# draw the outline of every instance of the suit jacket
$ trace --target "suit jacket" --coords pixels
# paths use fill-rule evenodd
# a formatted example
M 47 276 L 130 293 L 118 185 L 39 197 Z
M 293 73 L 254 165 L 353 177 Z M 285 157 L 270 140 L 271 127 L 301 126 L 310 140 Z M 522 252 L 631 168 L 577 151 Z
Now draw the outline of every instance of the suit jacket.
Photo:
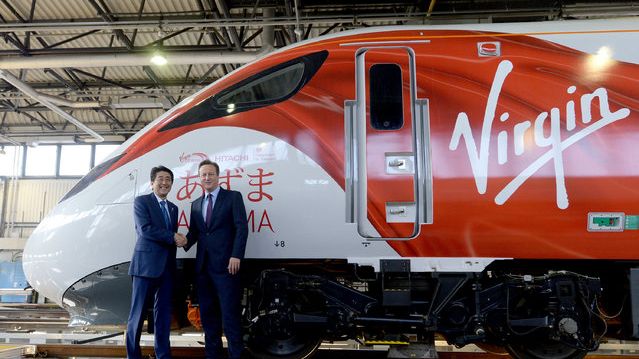
M 204 195 L 192 202 L 189 226 L 189 231 L 187 235 L 188 242 L 184 249 L 188 251 L 197 241 L 196 269 L 199 273 L 202 269 L 206 260 L 207 268 L 211 268 L 214 273 L 228 273 L 228 266 L 230 257 L 243 259 L 248 235 L 248 228 L 246 212 L 241 193 L 220 188 L 213 210 L 210 227 L 206 226 L 202 212 L 202 203 Z
M 134 215 L 137 240 L 131 263 L 129 270 L 129 275 L 157 278 L 167 269 L 174 270 L 176 253 L 176 247 L 173 234 L 177 232 L 178 210 L 177 206 L 167 200 L 167 204 L 171 225 L 171 229 L 167 229 L 161 208 L 154 193 L 149 194 L 136 197 L 134 203 Z

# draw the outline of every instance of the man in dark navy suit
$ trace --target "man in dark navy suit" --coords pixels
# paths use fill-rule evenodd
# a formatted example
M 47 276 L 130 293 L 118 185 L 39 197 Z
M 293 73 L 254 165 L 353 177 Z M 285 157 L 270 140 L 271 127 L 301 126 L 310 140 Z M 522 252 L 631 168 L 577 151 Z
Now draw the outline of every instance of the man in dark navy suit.
M 171 306 L 173 283 L 175 269 L 176 247 L 183 247 L 186 243 L 186 238 L 177 232 L 178 207 L 166 199 L 173 182 L 173 172 L 162 165 L 151 169 L 151 185 L 153 192 L 147 195 L 143 195 L 135 198 L 134 207 L 135 226 L 137 235 L 137 240 L 128 275 L 132 276 L 133 287 L 130 314 L 128 320 L 126 338 L 127 358 L 141 358 L 141 351 L 139 343 L 145 314 L 147 310 L 148 297 L 152 297 L 154 301 L 154 313 L 155 353 L 157 358 L 171 358 L 169 341 L 171 318 Z
M 241 193 L 219 188 L 219 165 L 209 160 L 204 160 L 199 165 L 198 172 L 205 194 L 193 202 L 192 201 L 187 245 L 183 248 L 187 250 L 197 242 L 196 267 L 200 314 L 205 334 L 205 348 L 206 358 L 221 359 L 222 345 L 221 337 L 223 328 L 227 339 L 230 359 L 239 359 L 243 349 L 241 326 L 241 285 L 239 275 L 240 263 L 244 256 L 248 230 L 246 212 Z

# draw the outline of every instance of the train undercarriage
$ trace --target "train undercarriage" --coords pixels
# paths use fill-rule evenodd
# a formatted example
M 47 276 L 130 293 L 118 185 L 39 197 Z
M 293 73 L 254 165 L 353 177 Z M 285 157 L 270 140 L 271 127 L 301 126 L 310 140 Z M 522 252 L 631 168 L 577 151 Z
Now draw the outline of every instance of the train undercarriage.
M 364 344 L 386 344 L 397 347 L 422 347 L 432 343 L 436 333 L 458 347 L 474 344 L 488 351 L 508 353 L 519 359 L 577 359 L 596 349 L 603 338 L 635 340 L 639 337 L 639 263 L 635 261 L 585 261 L 513 260 L 495 261 L 481 272 L 411 272 L 409 260 L 395 259 L 381 261 L 379 272 L 370 267 L 350 264 L 343 260 L 300 260 L 295 262 L 246 260 L 241 270 L 244 286 L 243 317 L 246 346 L 255 357 L 266 359 L 300 359 L 312 355 L 322 341 L 356 340 Z M 122 324 L 126 321 L 130 288 L 127 262 L 97 272 L 80 280 L 65 293 L 63 304 L 71 315 L 70 326 Z M 198 304 L 193 282 L 195 275 L 195 262 L 191 259 L 178 260 L 174 310 L 181 325 L 186 325 L 189 320 L 197 326 L 197 321 L 182 303 Z M 118 293 L 117 300 L 108 300 L 110 293 Z
M 310 356 L 322 342 L 354 339 L 366 344 L 414 345 L 432 342 L 436 332 L 450 343 L 460 347 L 471 343 L 492 351 L 509 352 L 514 358 L 531 359 L 572 359 L 584 357 L 589 351 L 596 350 L 603 336 L 632 337 L 627 264 L 611 265 L 606 271 L 594 271 L 585 263 L 556 267 L 547 262 L 520 262 L 494 263 L 482 273 L 413 273 L 409 261 L 400 259 L 381 262 L 382 271 L 376 273 L 368 268 L 329 263 L 262 270 L 257 272 L 244 297 L 244 318 L 247 346 L 254 356 L 262 358 L 304 358 Z M 562 270 L 552 268 L 571 268 Z

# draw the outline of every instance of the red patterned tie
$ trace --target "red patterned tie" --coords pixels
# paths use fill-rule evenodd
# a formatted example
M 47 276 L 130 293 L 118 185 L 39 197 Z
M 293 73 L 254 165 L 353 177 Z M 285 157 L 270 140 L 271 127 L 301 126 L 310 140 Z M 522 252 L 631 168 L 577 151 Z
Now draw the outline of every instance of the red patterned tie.
M 207 202 L 208 200 L 207 206 L 207 210 L 205 223 L 207 227 L 210 227 L 212 216 L 212 208 L 213 210 L 212 201 L 212 194 L 209 194 L 207 197 Z

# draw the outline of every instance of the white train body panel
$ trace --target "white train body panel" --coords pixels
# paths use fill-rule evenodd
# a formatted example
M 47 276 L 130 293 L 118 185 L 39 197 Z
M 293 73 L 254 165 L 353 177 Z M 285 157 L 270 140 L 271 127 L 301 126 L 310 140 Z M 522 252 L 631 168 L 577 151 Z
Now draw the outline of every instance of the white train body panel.
M 85 276 L 112 265 L 130 261 L 136 239 L 132 213 L 134 196 L 150 192 L 149 169 L 160 164 L 173 169 L 175 178 L 169 200 L 177 204 L 180 210 L 180 231 L 186 234 L 191 202 L 204 193 L 197 177 L 193 178 L 202 154 L 219 163 L 222 175 L 230 169 L 231 189 L 240 191 L 243 195 L 249 218 L 249 236 L 246 253 L 246 258 L 305 258 L 396 257 L 397 253 L 384 241 L 367 242 L 358 237 L 355 225 L 345 223 L 344 192 L 327 173 L 310 158 L 288 144 L 269 135 L 246 129 L 222 127 L 204 129 L 188 133 L 115 170 L 80 193 L 62 202 L 45 218 L 32 235 L 25 250 L 25 269 L 33 286 L 46 297 L 61 302 L 64 291 Z M 178 250 L 178 258 L 194 258 L 196 250 L 194 246 L 189 252 Z M 249 183 L 258 183 L 259 179 L 248 176 L 260 174 L 260 168 L 264 174 L 262 190 Z M 78 242 L 78 233 L 84 234 L 82 243 Z M 279 235 L 283 231 L 287 232 L 285 237 Z M 229 184 L 221 183 L 227 189 Z

